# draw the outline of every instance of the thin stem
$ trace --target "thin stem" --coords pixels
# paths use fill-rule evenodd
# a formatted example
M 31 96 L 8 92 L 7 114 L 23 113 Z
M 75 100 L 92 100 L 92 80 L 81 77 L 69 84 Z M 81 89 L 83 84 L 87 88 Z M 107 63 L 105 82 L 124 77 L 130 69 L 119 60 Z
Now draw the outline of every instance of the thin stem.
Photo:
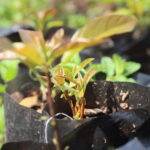
M 52 126 L 53 124 L 54 129 L 54 134 L 53 132 L 54 136 L 54 137 L 53 141 L 55 146 L 56 146 L 56 150 L 62 150 L 62 147 L 60 137 L 58 128 L 57 123 L 55 116 L 55 109 L 52 97 L 51 98 L 52 91 L 51 86 L 52 88 L 51 83 L 52 85 L 51 81 L 51 77 L 49 72 L 48 70 L 47 77 L 48 82 L 48 86 L 47 89 L 48 87 L 47 98 L 47 103 L 49 108 L 49 112 L 50 114 L 53 118 L 51 124 Z
M 70 97 L 69 97 L 67 92 L 65 91 L 64 93 L 66 101 L 67 101 L 70 106 L 72 113 L 73 117 L 75 115 L 75 111 L 71 100 Z
M 83 96 L 82 98 L 81 111 L 80 119 L 83 119 L 84 115 L 85 102 L 85 98 Z

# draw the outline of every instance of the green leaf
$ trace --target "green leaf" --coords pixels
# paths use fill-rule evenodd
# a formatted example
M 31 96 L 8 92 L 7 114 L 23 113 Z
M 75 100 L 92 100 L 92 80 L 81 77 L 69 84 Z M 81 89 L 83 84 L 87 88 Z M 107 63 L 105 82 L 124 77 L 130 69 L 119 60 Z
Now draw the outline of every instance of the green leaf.
M 130 61 L 128 61 L 127 63 L 126 61 L 124 75 L 127 76 L 128 76 L 134 73 L 140 69 L 141 65 L 138 63 Z
M 17 60 L 2 60 L 4 61 L 0 61 L 0 75 L 2 79 L 6 82 L 8 82 L 15 78 L 17 74 L 18 70 L 18 65 L 19 61 Z
M 65 80 L 63 76 L 65 75 L 65 72 L 63 67 L 61 67 L 55 72 L 55 76 L 53 77 L 57 83 L 59 85 L 63 85 L 65 82 Z
M 39 47 L 37 48 L 41 47 L 41 43 L 44 44 L 44 39 L 43 35 L 41 31 L 37 31 L 25 30 L 21 29 L 20 31 L 19 29 L 19 34 L 21 38 L 21 39 L 25 44 L 34 46 L 35 47 Z
M 124 82 L 131 82 L 135 83 L 135 80 L 131 78 L 127 78 L 126 76 L 122 75 L 118 76 L 114 76 L 108 77 L 107 81 L 111 81 Z
M 64 30 L 62 28 L 58 30 L 57 30 L 52 37 L 50 41 L 46 42 L 49 48 L 54 49 L 58 47 L 58 45 L 59 47 L 62 42 L 64 34 Z
M 105 16 L 99 17 L 95 19 L 88 24 L 86 25 L 82 28 L 77 31 L 72 38 L 72 41 L 79 41 L 84 39 L 88 40 L 99 39 L 105 38 L 112 35 L 122 33 L 132 31 L 137 21 L 133 16 L 127 15 L 107 15 L 109 16 Z
M 29 67 L 32 68 L 38 65 L 40 65 L 44 64 L 45 61 L 43 55 L 41 51 L 38 51 L 38 49 L 32 45 L 25 45 L 21 43 L 21 44 L 18 45 L 17 43 L 17 48 L 14 49 L 14 52 L 18 54 L 19 54 L 20 57 L 19 57 L 21 61 Z
M 18 46 L 14 48 L 14 52 L 20 55 L 20 59 L 29 67 L 31 68 L 37 66 L 35 65 L 40 65 L 44 64 L 46 60 L 45 59 L 47 53 L 47 49 L 45 43 L 45 41 L 43 35 L 41 31 L 37 31 L 23 30 L 19 30 L 19 34 L 21 38 L 24 43 L 25 44 L 20 44 L 19 48 Z
M 1 84 L 0 85 L 0 93 L 4 93 L 6 88 L 5 85 Z
M 70 45 L 72 42 L 72 47 L 70 47 L 70 49 L 66 51 L 62 51 L 66 53 L 63 56 L 61 61 L 64 62 L 68 62 L 74 55 L 78 53 L 84 48 L 95 45 L 99 43 L 103 42 L 103 39 L 112 35 L 122 33 L 131 31 L 134 27 L 137 21 L 133 16 L 125 15 L 109 15 L 107 16 L 99 17 L 95 19 L 85 26 L 77 31 L 73 36 L 71 40 Z M 68 43 L 68 47 L 69 49 L 69 45 Z
M 83 79 L 84 87 L 85 89 L 86 87 L 86 86 L 91 79 L 96 73 L 96 71 L 94 70 L 89 70 L 85 75 Z
M 88 65 L 88 64 L 94 60 L 94 58 L 89 58 L 85 60 L 79 65 L 79 68 L 78 66 L 74 73 L 74 75 L 75 77 L 78 73 L 79 72 L 83 69 L 84 69 L 84 67 Z
M 115 67 L 114 63 L 112 59 L 108 57 L 102 57 L 101 62 L 101 69 L 103 70 L 100 70 L 108 75 L 106 76 L 113 76 L 115 72 Z
M 125 69 L 125 60 L 123 59 L 118 55 L 114 54 L 112 57 L 115 65 L 115 68 L 116 76 L 120 76 L 122 73 L 123 75 L 123 73 Z
M 80 64 L 81 63 L 81 59 L 79 55 L 80 54 L 76 54 L 76 55 L 72 57 L 72 58 L 69 62 L 65 63 L 61 63 L 62 66 L 67 69 L 71 72 L 73 68 L 74 68 Z
M 87 43 L 83 42 L 69 42 L 64 44 L 59 48 L 55 49 L 52 53 L 52 56 L 56 58 L 61 56 L 62 55 L 63 55 L 61 59 L 61 62 L 65 63 L 70 61 L 72 58 L 74 56 L 80 52 L 85 46 L 86 48 Z
M 81 59 L 79 54 L 75 54 L 77 55 L 74 55 L 70 61 L 70 63 L 76 64 L 80 64 L 81 63 Z
M 73 83 L 79 87 L 80 87 L 80 85 L 76 80 L 66 76 L 61 76 L 64 78 L 67 80 L 68 80 Z
M 64 25 L 63 21 L 57 20 L 49 22 L 48 22 L 46 26 L 48 30 L 49 29 L 55 27 L 62 27 Z
M 90 63 L 87 69 L 86 70 L 86 71 L 91 70 L 95 70 L 97 72 L 101 72 L 103 70 L 103 66 L 100 64 L 94 64 Z

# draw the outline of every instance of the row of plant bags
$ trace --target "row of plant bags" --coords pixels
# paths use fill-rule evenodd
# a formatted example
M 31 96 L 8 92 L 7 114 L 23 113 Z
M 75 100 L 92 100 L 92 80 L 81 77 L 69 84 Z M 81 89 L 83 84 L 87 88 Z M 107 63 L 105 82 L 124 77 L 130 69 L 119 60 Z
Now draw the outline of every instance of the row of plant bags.
M 62 138 L 63 144 L 64 147 L 68 147 L 64 145 L 68 145 L 69 146 L 71 150 L 77 150 L 75 149 L 84 150 L 84 149 L 91 150 L 106 150 L 113 149 L 115 150 L 116 148 L 114 147 L 118 147 L 115 143 L 113 142 L 118 140 L 118 143 L 122 141 L 125 141 L 120 145 L 124 145 L 119 147 L 117 150 L 134 150 L 132 149 L 141 150 L 149 150 L 150 148 L 149 130 L 150 120 L 147 120 L 136 132 L 135 137 L 130 140 L 125 144 L 124 144 L 127 139 L 128 138 L 124 136 L 126 135 L 120 135 L 121 139 L 120 140 L 117 133 L 116 137 L 118 137 L 116 139 L 112 139 L 111 134 L 116 134 L 115 130 L 111 127 L 112 131 L 111 133 L 104 135 L 99 128 L 96 128 L 96 130 L 93 139 L 93 133 L 91 138 L 86 138 L 88 137 L 86 136 L 91 136 L 90 129 L 88 128 L 94 127 L 89 123 L 88 125 L 88 123 L 81 126 L 79 127 L 81 128 L 76 128 L 71 134 L 66 136 L 68 137 Z M 50 144 L 41 143 L 30 141 L 24 141 L 20 142 L 12 142 L 8 143 L 3 146 L 2 150 L 9 150 L 13 149 L 18 150 L 46 150 L 53 149 L 52 145 Z M 104 142 L 104 139 L 102 138 L 106 138 L 105 140 L 109 139 L 109 142 Z M 98 134 L 102 136 L 100 138 L 98 135 Z M 108 126 L 105 128 L 107 131 Z M 104 133 L 107 133 L 111 131 L 108 131 Z M 107 139 L 107 136 L 111 136 L 109 137 Z M 80 137 L 84 135 L 84 137 Z M 103 120 L 98 120 L 101 121 Z M 87 134 L 88 131 L 88 135 Z
M 134 149 L 132 142 L 134 143 L 137 142 L 145 149 L 150 146 L 149 135 L 150 137 L 149 126 L 150 112 L 149 108 L 150 100 L 150 89 L 133 83 L 112 82 L 98 81 L 89 84 L 87 88 L 86 94 L 86 98 L 87 102 L 86 107 L 96 111 L 95 115 L 89 113 L 89 117 L 83 120 L 58 119 L 58 124 L 62 143 L 63 147 L 69 146 L 71 150 L 102 150 L 110 148 L 124 150 L 128 144 L 132 145 L 132 149 Z M 52 136 L 53 129 L 50 125 L 46 126 L 47 120 L 50 116 L 45 112 L 40 114 L 31 109 L 24 107 L 20 105 L 14 100 L 10 98 L 7 93 L 5 96 L 5 110 L 7 143 L 3 146 L 2 150 L 8 150 L 14 148 L 15 150 L 32 149 L 41 149 L 45 150 L 49 148 L 49 147 L 53 147 L 52 142 L 53 137 Z M 55 105 L 59 105 L 62 100 L 58 99 Z M 49 145 L 45 144 L 48 140 Z

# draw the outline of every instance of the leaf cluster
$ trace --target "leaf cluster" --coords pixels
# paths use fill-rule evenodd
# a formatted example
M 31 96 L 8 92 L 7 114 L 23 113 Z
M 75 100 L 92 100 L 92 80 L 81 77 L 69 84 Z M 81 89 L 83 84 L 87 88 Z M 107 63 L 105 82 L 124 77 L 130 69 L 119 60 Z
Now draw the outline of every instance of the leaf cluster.
M 127 32 L 131 31 L 134 27 L 137 21 L 134 17 L 126 15 L 107 15 L 109 16 L 104 16 L 96 18 L 82 28 L 76 31 L 70 40 L 66 41 L 63 40 L 64 33 L 63 29 L 59 29 L 51 38 L 51 39 L 46 42 L 41 31 L 36 31 L 20 30 L 19 34 L 20 34 L 23 43 L 19 43 L 12 45 L 14 46 L 13 51 L 22 62 L 28 66 L 32 75 L 36 75 L 33 77 L 40 82 L 42 89 L 47 89 L 49 81 L 47 82 L 49 78 L 54 83 L 54 87 L 62 91 L 65 98 L 69 103 L 73 113 L 74 118 L 78 119 L 82 119 L 84 113 L 85 101 L 84 94 L 88 83 L 95 74 L 97 70 L 91 69 L 86 69 L 87 65 L 94 59 L 92 58 L 87 59 L 80 63 L 80 59 L 77 59 L 78 64 L 73 64 L 75 61 L 74 57 L 78 56 L 80 51 L 85 48 L 91 46 L 98 44 L 103 42 L 103 39 L 116 34 Z M 62 55 L 61 61 L 59 65 L 54 64 L 55 60 L 60 57 Z M 69 98 L 74 95 L 76 101 L 74 105 L 71 99 Z M 117 70 L 117 76 L 119 71 L 121 70 Z
M 102 72 L 106 74 L 106 80 L 109 81 L 118 81 L 131 82 L 135 82 L 135 80 L 130 77 L 133 74 L 139 70 L 141 66 L 140 64 L 132 61 L 127 61 L 125 60 L 120 56 L 116 54 L 114 54 L 113 53 L 112 58 L 108 57 L 102 57 L 100 64 L 94 64 L 90 65 L 90 68 L 97 70 L 97 72 Z
M 83 113 L 81 113 L 83 109 L 84 111 L 85 100 L 84 96 L 86 88 L 86 87 L 88 83 L 95 74 L 97 72 L 94 70 L 89 70 L 85 72 L 84 69 L 89 63 L 93 61 L 93 58 L 89 58 L 85 60 L 78 65 L 74 65 L 74 67 L 71 67 L 71 68 L 66 65 L 61 65 L 57 66 L 55 71 L 51 74 L 54 74 L 52 80 L 54 84 L 54 87 L 59 90 L 63 93 L 62 95 L 70 105 L 70 106 L 72 109 L 73 117 L 76 119 L 82 119 L 83 117 Z M 76 101 L 75 100 L 75 104 L 73 104 L 69 97 L 74 97 Z

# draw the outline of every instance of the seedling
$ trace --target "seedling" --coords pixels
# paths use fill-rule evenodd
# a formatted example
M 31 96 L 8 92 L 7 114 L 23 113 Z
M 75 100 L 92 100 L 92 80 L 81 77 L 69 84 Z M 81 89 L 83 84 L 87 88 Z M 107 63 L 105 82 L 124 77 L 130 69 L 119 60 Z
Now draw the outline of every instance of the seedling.
M 18 54 L 21 61 L 29 67 L 31 72 L 33 73 L 40 83 L 42 87 L 47 87 L 47 81 L 44 80 L 46 79 L 41 78 L 39 71 L 43 72 L 51 81 L 51 74 L 50 69 L 51 71 L 53 67 L 52 65 L 55 60 L 59 57 L 63 55 L 61 62 L 64 64 L 69 63 L 74 56 L 80 52 L 83 48 L 87 47 L 103 42 L 103 39 L 107 37 L 112 35 L 130 31 L 131 30 L 132 30 L 137 20 L 133 17 L 125 15 L 110 15 L 108 16 L 100 17 L 95 19 L 81 29 L 77 30 L 71 39 L 71 40 L 64 43 L 63 41 L 63 37 L 64 33 L 63 29 L 58 30 L 54 35 L 49 41 L 45 41 L 41 31 L 36 31 L 20 30 L 20 34 L 21 38 L 24 43 L 18 44 L 20 45 L 15 45 L 14 52 Z M 50 86 L 51 88 L 51 84 L 50 82 Z M 51 95 L 51 91 L 50 89 L 50 93 Z
M 64 43 L 63 41 L 63 37 L 64 33 L 63 29 L 58 30 L 49 41 L 45 41 L 41 31 L 36 31 L 20 30 L 20 34 L 21 38 L 24 43 L 19 44 L 15 45 L 14 52 L 17 53 L 20 60 L 29 67 L 31 74 L 35 75 L 35 78 L 40 82 L 42 91 L 46 94 L 46 90 L 48 93 L 47 98 L 47 102 L 50 106 L 49 110 L 52 111 L 49 113 L 53 116 L 55 115 L 55 111 L 53 109 L 53 103 L 51 95 L 52 88 L 51 79 L 51 72 L 53 68 L 53 64 L 55 60 L 59 57 L 63 55 L 61 62 L 62 64 L 66 64 L 70 62 L 71 62 L 72 58 L 80 52 L 83 48 L 87 47 L 103 42 L 103 39 L 112 35 L 121 33 L 131 31 L 135 25 L 136 21 L 135 17 L 124 15 L 107 15 L 109 16 L 100 17 L 95 19 L 81 29 L 77 30 L 71 39 L 71 40 Z M 41 76 L 39 72 L 41 72 L 45 75 L 46 79 Z M 74 76 L 72 79 L 74 80 Z
M 98 72 L 102 72 L 106 74 L 106 80 L 109 81 L 121 81 L 130 82 L 134 82 L 136 81 L 128 76 L 130 76 L 134 73 L 140 69 L 141 65 L 138 63 L 131 61 L 127 61 L 122 58 L 120 58 L 122 57 L 116 54 L 114 54 L 113 53 L 112 58 L 108 57 L 102 57 L 101 62 L 100 64 L 93 64 L 89 67 L 92 69 L 98 70 L 96 71 Z
M 54 61 L 59 57 L 63 55 L 61 62 L 63 66 L 71 61 L 71 59 L 83 49 L 83 48 L 95 45 L 99 43 L 103 42 L 103 39 L 112 35 L 126 32 L 130 31 L 134 28 L 136 21 L 135 17 L 124 15 L 108 15 L 110 16 L 99 17 L 95 19 L 85 26 L 77 31 L 73 36 L 70 41 L 64 43 L 63 38 L 64 33 L 63 29 L 58 30 L 54 35 L 49 41 L 45 41 L 41 31 L 34 31 L 20 30 L 20 34 L 21 38 L 24 43 L 19 44 L 15 45 L 14 51 L 18 56 L 21 61 L 29 67 L 31 74 L 35 75 L 35 77 L 40 83 L 42 88 L 40 89 L 45 89 L 45 91 L 47 99 L 47 103 L 49 106 L 49 111 L 53 119 L 53 124 L 55 124 L 54 128 L 55 128 L 54 134 L 57 142 L 56 147 L 57 150 L 61 150 L 61 146 L 60 142 L 59 133 L 57 128 L 57 124 L 55 118 L 55 111 L 52 96 L 52 75 L 55 76 L 58 72 L 62 72 L 61 76 L 57 76 L 62 79 L 61 80 L 69 86 L 71 90 L 66 91 L 63 88 L 65 98 L 68 100 L 67 96 L 74 95 L 77 101 L 73 107 L 74 114 L 74 118 L 81 119 L 83 118 L 83 115 L 85 103 L 84 95 L 87 84 L 95 73 L 95 70 L 89 70 L 86 74 L 82 76 L 81 69 L 85 67 L 91 60 L 91 59 L 86 60 L 82 63 L 76 68 L 71 68 L 71 71 L 66 72 L 67 69 L 63 68 L 59 70 L 56 74 L 51 74 L 56 66 L 54 68 Z M 44 78 L 40 73 L 44 74 Z M 59 81 L 59 85 L 61 85 Z
M 92 60 L 93 62 L 93 58 L 90 58 L 83 61 L 83 62 L 78 65 L 73 66 L 75 67 L 70 68 L 67 66 L 60 65 L 56 67 L 55 71 L 52 73 L 54 74 L 53 78 L 53 82 L 54 84 L 56 89 L 61 90 L 61 91 L 63 94 L 62 95 L 68 103 L 69 104 L 72 111 L 73 117 L 75 119 L 83 119 L 84 113 L 84 109 L 86 101 L 84 96 L 87 84 L 95 74 L 97 72 L 94 70 L 89 70 L 86 72 L 82 71 Z M 72 101 L 74 100 L 70 98 L 73 97 L 75 98 L 75 102 Z

